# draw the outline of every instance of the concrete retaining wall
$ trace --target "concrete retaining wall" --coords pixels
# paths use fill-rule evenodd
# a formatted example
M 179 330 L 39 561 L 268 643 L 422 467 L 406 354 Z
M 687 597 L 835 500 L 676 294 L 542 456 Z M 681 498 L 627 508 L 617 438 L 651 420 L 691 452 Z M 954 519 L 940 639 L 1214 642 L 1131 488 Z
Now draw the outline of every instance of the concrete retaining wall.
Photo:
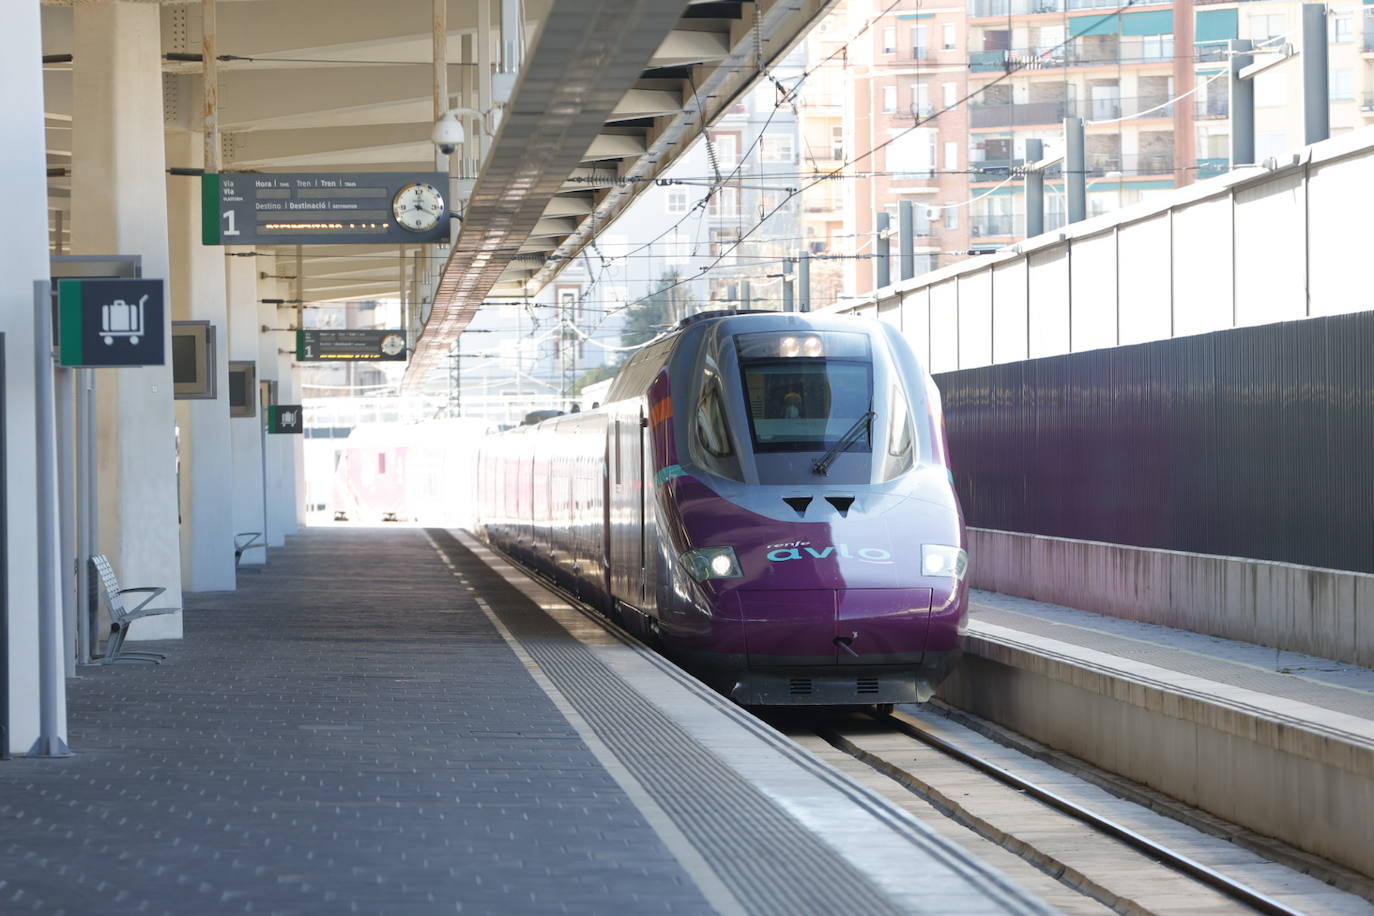
M 984 529 L 969 528 L 970 580 L 974 587 L 1124 618 L 1304 653 L 1348 663 L 1374 667 L 1374 575 L 1239 558 L 1150 549 Z
M 1374 877 L 1374 747 L 1367 720 L 1282 700 L 1277 710 L 1271 697 L 976 622 L 965 639 L 965 661 L 940 687 L 939 696 L 951 704 L 1250 829 Z

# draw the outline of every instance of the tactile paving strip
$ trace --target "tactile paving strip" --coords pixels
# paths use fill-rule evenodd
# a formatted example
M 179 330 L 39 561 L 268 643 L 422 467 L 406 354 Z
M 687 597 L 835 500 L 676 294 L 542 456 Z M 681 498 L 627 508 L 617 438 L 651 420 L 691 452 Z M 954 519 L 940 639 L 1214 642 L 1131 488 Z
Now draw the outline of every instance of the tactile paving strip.
M 860 912 L 870 914 L 906 912 L 872 886 L 871 881 L 828 847 L 767 796 L 706 749 L 656 707 L 645 702 L 584 645 L 570 640 L 564 629 L 445 530 L 427 531 L 453 565 L 485 595 L 499 618 L 576 709 L 688 838 L 743 906 L 753 913 Z M 1007 911 L 1016 911 L 1025 900 L 1001 884 L 993 874 L 965 861 L 955 861 L 937 842 L 911 830 L 913 865 L 920 859 L 937 860 L 961 874 Z M 711 805 L 700 806 L 699 799 L 712 799 Z

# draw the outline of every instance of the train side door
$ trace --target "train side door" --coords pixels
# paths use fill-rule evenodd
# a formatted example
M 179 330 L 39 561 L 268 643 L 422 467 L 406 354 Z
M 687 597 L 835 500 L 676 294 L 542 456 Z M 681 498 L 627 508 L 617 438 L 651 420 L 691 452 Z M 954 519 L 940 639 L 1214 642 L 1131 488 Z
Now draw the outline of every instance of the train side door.
M 656 616 L 650 605 L 654 604 L 656 571 L 651 554 L 650 514 L 648 501 L 651 497 L 650 460 L 652 445 L 649 439 L 650 432 L 643 406 L 641 404 L 635 430 L 635 439 L 637 447 L 636 502 L 638 576 L 638 607 L 651 616 Z
M 642 608 L 645 591 L 643 587 L 644 565 L 643 441 L 640 420 L 641 411 L 636 413 L 622 413 L 612 423 L 611 464 L 611 507 L 609 512 L 611 537 L 612 583 L 615 597 L 637 608 Z

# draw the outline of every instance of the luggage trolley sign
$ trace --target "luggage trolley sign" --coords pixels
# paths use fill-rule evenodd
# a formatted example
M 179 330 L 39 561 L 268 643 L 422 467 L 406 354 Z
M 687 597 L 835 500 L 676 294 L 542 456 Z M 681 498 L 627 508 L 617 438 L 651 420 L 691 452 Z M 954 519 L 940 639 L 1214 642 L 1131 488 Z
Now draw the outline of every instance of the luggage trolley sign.
M 243 173 L 223 172 L 202 175 L 202 240 L 205 245 L 382 243 L 392 245 L 449 240 L 448 175 L 439 172 L 369 173 Z
M 303 410 L 302 405 L 269 405 L 267 409 L 267 431 L 272 434 L 303 434 Z
M 81 280 L 62 279 L 58 281 L 58 324 L 59 364 L 66 367 L 132 367 L 165 364 L 164 285 L 162 280 L 124 279 Z

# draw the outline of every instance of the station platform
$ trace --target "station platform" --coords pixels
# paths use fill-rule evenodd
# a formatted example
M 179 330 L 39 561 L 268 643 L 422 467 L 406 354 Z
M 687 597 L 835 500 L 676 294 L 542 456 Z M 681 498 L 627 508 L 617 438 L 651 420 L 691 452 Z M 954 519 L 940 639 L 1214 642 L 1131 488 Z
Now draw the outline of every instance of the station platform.
M 1188 823 L 1374 901 L 1374 824 L 1366 814 L 1374 808 L 1374 670 L 1306 655 L 984 591 L 973 592 L 963 664 L 941 688 L 940 696 L 957 708 L 1008 729 L 1012 745 L 1026 739 L 1121 778 L 1110 791 L 1157 793 L 1160 806 Z
M 396 528 L 316 528 L 288 541 L 260 572 L 242 571 L 238 592 L 188 596 L 183 641 L 138 644 L 168 653 L 164 664 L 82 668 L 70 687 L 70 759 L 17 759 L 0 764 L 0 911 L 46 913 L 1040 913 L 1046 906 L 882 797 L 859 786 L 642 647 L 607 630 L 457 532 Z

